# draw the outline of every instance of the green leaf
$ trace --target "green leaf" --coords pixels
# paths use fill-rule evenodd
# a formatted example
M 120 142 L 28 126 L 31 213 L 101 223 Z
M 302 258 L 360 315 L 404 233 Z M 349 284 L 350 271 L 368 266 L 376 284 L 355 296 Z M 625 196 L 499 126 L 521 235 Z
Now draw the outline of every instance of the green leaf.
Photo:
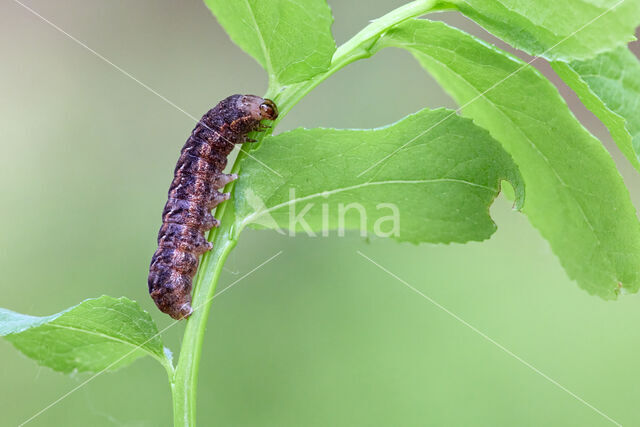
M 599 117 L 608 128 L 619 149 L 640 173 L 640 61 L 625 47 L 621 47 L 613 51 L 602 54 L 592 59 L 584 61 L 573 61 L 569 63 L 559 62 L 553 62 L 552 67 L 565 82 L 574 90 L 586 107 Z
M 585 59 L 635 40 L 634 35 L 636 27 L 640 24 L 640 0 L 537 0 L 533 1 L 511 0 L 461 0 L 454 2 L 460 11 L 506 42 L 535 56 L 540 56 L 552 60 Z
M 412 20 L 390 31 L 382 41 L 380 47 L 393 46 L 409 50 L 462 107 L 463 114 L 473 118 L 477 124 L 487 129 L 510 153 L 519 167 L 527 187 L 527 202 L 524 210 L 531 222 L 549 242 L 569 275 L 588 291 L 606 298 L 614 298 L 621 287 L 636 292 L 640 286 L 640 224 L 626 188 L 611 158 L 600 142 L 587 132 L 572 114 L 554 86 L 537 71 L 517 58 L 447 25 L 424 20 Z
M 94 299 L 88 299 L 77 305 L 54 315 L 42 317 L 30 316 L 0 308 L 0 333 L 18 349 L 41 365 L 66 373 L 74 371 L 98 372 L 104 370 L 113 370 L 127 365 L 142 356 L 149 355 L 161 362 L 168 369 L 171 363 L 164 354 L 163 346 L 155 324 L 149 315 L 135 302 L 123 297 L 117 299 L 107 296 Z
M 277 87 L 306 80 L 328 69 L 336 47 L 331 32 L 333 17 L 325 0 L 204 0 L 234 42 L 259 62 L 268 73 L 270 87 Z M 224 63 L 223 57 L 220 64 Z
M 332 229 L 357 229 L 410 242 L 462 242 L 487 239 L 497 229 L 489 215 L 489 206 L 500 191 L 500 180 L 508 180 L 516 187 L 518 204 L 522 203 L 524 190 L 517 169 L 510 157 L 487 132 L 449 110 L 440 109 L 435 111 L 423 110 L 387 127 L 369 130 L 299 129 L 266 139 L 262 147 L 253 154 L 257 159 L 247 159 L 235 195 L 237 215 L 244 225 L 255 222 L 264 227 L 313 232 Z M 261 162 L 279 171 L 285 176 L 280 177 L 263 168 Z M 381 160 L 375 172 L 358 176 L 366 169 Z M 302 221 L 294 221 L 295 216 L 302 214 Z M 397 223 L 390 219 L 397 212 Z

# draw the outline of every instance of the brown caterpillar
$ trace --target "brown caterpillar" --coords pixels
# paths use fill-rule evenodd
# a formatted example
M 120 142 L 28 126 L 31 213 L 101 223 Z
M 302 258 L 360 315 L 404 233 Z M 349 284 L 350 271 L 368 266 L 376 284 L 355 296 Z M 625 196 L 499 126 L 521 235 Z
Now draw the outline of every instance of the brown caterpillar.
M 230 197 L 230 193 L 221 193 L 217 191 L 238 177 L 234 174 L 222 174 L 234 145 L 249 141 L 246 137 L 249 132 L 269 128 L 260 124 L 261 120 L 275 120 L 278 115 L 277 108 L 271 100 L 251 95 L 231 95 L 207 112 L 196 125 L 181 151 L 162 216 L 163 223 L 158 235 L 158 247 L 151 261 L 148 279 L 149 292 L 160 310 L 176 319 L 186 318 L 192 313 L 191 300 L 192 280 L 198 268 L 198 257 L 214 246 L 205 238 L 204 232 L 220 224 L 210 213 L 213 208 Z

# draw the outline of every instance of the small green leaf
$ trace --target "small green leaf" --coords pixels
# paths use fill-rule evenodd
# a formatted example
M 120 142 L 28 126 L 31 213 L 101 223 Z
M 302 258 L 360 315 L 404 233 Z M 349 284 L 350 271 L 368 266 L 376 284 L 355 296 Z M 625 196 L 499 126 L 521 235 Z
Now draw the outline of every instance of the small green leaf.
M 634 35 L 636 27 L 640 24 L 640 0 L 537 0 L 533 1 L 511 0 L 461 0 L 454 2 L 460 11 L 506 42 L 533 55 L 553 60 L 585 59 L 635 40 Z
M 270 87 L 277 87 L 306 80 L 327 70 L 336 47 L 331 31 L 333 20 L 331 12 L 325 0 L 204 0 L 234 42 L 258 61 L 269 74 Z
M 19 350 L 42 365 L 62 372 L 83 371 L 96 372 L 105 370 L 114 370 L 127 365 L 142 356 L 149 355 L 155 358 L 166 367 L 170 367 L 170 361 L 166 358 L 156 325 L 148 314 L 135 302 L 123 297 L 117 299 L 107 296 L 94 299 L 88 299 L 77 305 L 54 315 L 42 317 L 30 316 L 0 308 L 0 333 Z
M 522 202 L 524 190 L 517 169 L 510 157 L 486 131 L 449 110 L 440 109 L 435 111 L 423 110 L 387 127 L 371 130 L 299 129 L 267 139 L 260 149 L 253 153 L 256 159 L 247 159 L 235 196 L 238 218 L 245 224 L 256 223 L 264 227 L 313 232 L 332 229 L 358 229 L 403 241 L 448 243 L 485 240 L 497 229 L 489 215 L 489 207 L 499 192 L 501 179 L 510 181 L 516 189 L 518 205 Z M 284 174 L 281 178 L 262 167 L 262 162 Z M 373 173 L 361 173 L 382 159 Z M 396 213 L 398 222 L 392 219 Z
M 592 59 L 584 61 L 573 61 L 569 63 L 557 62 L 552 63 L 553 68 L 564 81 L 574 90 L 586 107 L 599 117 L 608 128 L 619 149 L 640 173 L 640 63 L 633 53 L 626 47 L 621 47 L 613 51 L 602 54 Z
M 640 226 L 627 189 L 611 158 L 600 142 L 585 130 L 572 114 L 554 86 L 536 70 L 519 59 L 443 23 L 420 20 L 411 20 L 388 32 L 379 47 L 392 46 L 408 49 L 462 107 L 463 114 L 473 118 L 477 124 L 489 130 L 514 158 L 527 185 L 527 201 L 524 211 L 532 223 L 548 241 L 569 275 L 588 291 L 606 298 L 614 298 L 622 287 L 635 293 L 640 286 Z

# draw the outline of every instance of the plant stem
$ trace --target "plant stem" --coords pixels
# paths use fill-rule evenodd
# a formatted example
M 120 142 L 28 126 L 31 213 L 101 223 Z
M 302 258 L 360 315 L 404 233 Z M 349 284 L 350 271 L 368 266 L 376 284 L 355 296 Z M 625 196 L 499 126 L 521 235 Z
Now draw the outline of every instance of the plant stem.
M 179 362 L 176 371 L 172 388 L 174 408 L 174 426 L 195 426 L 197 379 L 205 328 L 216 284 L 225 261 L 231 250 L 236 244 L 234 240 L 222 238 L 223 244 L 209 256 L 205 272 L 201 277 L 206 278 L 204 282 L 211 286 L 197 286 L 194 296 L 194 311 L 187 323 L 182 344 Z
M 222 268 L 227 257 L 236 244 L 242 225 L 236 221 L 233 205 L 226 201 L 216 209 L 216 216 L 221 222 L 220 227 L 211 231 L 209 238 L 214 244 L 212 251 L 204 255 L 201 261 L 201 266 L 194 282 L 193 313 L 187 321 L 179 358 L 172 383 L 172 391 L 175 427 L 195 427 L 196 411 L 197 379 L 205 330 L 211 304 Z M 371 49 L 377 40 L 390 28 L 408 19 L 422 15 L 428 12 L 450 7 L 451 3 L 438 0 L 416 0 L 401 7 L 374 21 L 336 50 L 329 69 L 307 81 L 286 87 L 282 90 L 271 87 L 266 96 L 274 100 L 279 107 L 280 114 L 273 127 L 291 110 L 291 108 L 319 84 L 340 69 L 355 61 L 372 55 Z M 238 155 L 232 168 L 232 173 L 239 173 L 243 162 L 251 148 L 245 145 Z M 259 141 L 251 147 L 257 147 L 268 133 L 261 133 L 253 137 Z M 233 193 L 236 183 L 230 183 L 225 190 Z
M 215 294 L 216 286 L 224 264 L 228 255 L 237 243 L 237 238 L 233 237 L 234 218 L 232 205 L 228 211 L 225 203 L 216 210 L 216 216 L 221 219 L 221 226 L 210 233 L 209 240 L 214 242 L 214 248 L 203 256 L 199 270 L 194 283 L 193 312 L 187 321 L 182 343 L 181 350 L 172 385 L 172 393 L 174 409 L 174 426 L 195 426 L 196 401 L 198 372 L 205 330 L 211 303 Z M 246 153 L 241 151 L 236 159 L 232 171 L 236 173 Z

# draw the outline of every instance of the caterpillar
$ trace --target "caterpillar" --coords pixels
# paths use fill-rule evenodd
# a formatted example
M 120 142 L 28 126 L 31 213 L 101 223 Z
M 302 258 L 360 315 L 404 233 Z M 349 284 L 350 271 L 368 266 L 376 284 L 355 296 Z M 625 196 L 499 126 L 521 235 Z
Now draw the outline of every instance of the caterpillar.
M 198 257 L 214 247 L 203 234 L 220 223 L 210 212 L 213 208 L 230 197 L 230 193 L 222 193 L 217 190 L 236 179 L 238 175 L 222 173 L 227 163 L 227 158 L 236 144 L 252 141 L 247 139 L 247 134 L 253 131 L 263 130 L 269 127 L 261 124 L 261 120 L 275 120 L 279 113 L 273 101 L 252 95 L 231 95 L 206 113 L 197 124 L 182 149 L 168 193 L 168 198 L 162 214 L 162 223 L 157 240 L 158 246 L 152 258 L 149 270 L 148 285 L 150 295 L 160 310 L 178 320 L 187 317 L 192 313 L 191 300 L 192 280 L 198 268 Z

